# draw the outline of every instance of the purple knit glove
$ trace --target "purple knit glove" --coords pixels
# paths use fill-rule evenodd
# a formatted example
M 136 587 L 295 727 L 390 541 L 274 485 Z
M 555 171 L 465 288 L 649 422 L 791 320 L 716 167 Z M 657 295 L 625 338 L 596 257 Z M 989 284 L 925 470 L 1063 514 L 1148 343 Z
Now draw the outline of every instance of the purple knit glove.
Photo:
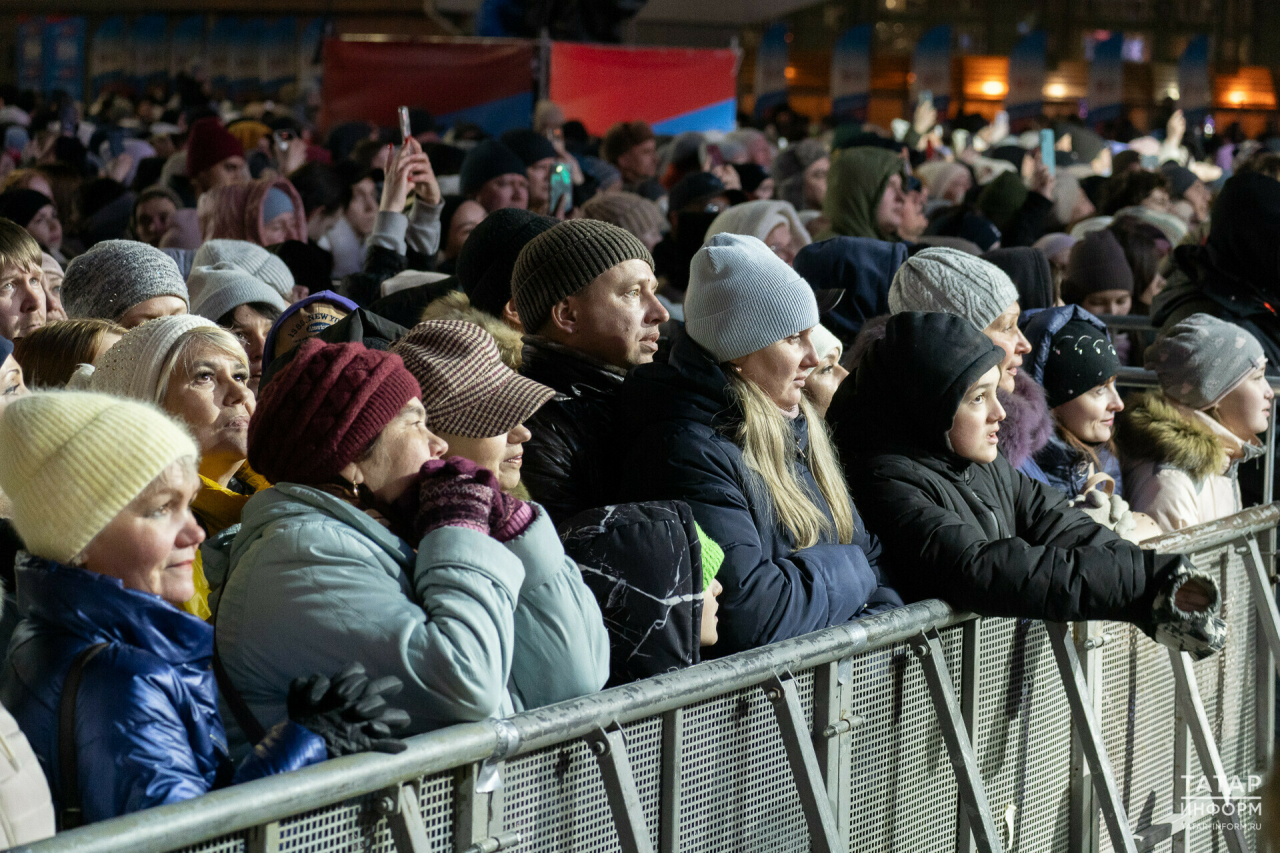
M 523 534 L 537 517 L 534 505 L 503 493 L 499 492 L 493 503 L 489 521 L 492 536 L 498 541 L 504 543 Z
M 492 472 L 463 457 L 454 456 L 441 460 L 431 460 L 421 467 L 418 480 L 419 503 L 414 525 L 415 533 L 419 540 L 428 533 L 441 527 L 450 526 L 469 528 L 488 535 L 491 531 L 490 520 L 496 498 L 501 495 L 500 485 Z

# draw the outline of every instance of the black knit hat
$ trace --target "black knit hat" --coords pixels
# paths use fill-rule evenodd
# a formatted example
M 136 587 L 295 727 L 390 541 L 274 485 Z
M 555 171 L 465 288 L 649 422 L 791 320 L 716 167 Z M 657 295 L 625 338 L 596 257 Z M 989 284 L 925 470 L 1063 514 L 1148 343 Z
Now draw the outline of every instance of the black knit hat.
M 474 195 L 491 179 L 507 174 L 525 175 L 525 164 L 514 152 L 498 140 L 489 139 L 481 142 L 466 155 L 460 170 L 460 181 L 463 194 L 469 196 Z
M 1104 384 L 1117 374 L 1121 365 L 1119 358 L 1105 330 L 1081 320 L 1068 321 L 1052 338 L 1043 376 L 1047 404 L 1052 408 L 1067 403 L 1096 386 Z
M 25 228 L 43 207 L 55 204 L 52 200 L 38 191 L 20 188 L 6 191 L 0 195 L 0 215 Z
M 1135 289 L 1133 273 L 1122 248 L 1113 232 L 1108 229 L 1101 229 L 1089 233 L 1073 247 L 1070 253 L 1066 273 L 1061 289 L 1063 301 L 1069 304 L 1078 304 L 1090 294 L 1110 290 L 1126 290 L 1132 294 Z
M 595 220 L 579 219 L 562 222 L 529 242 L 519 254 L 512 276 L 512 293 L 519 316 L 526 333 L 536 334 L 548 319 L 551 309 L 556 303 L 585 289 L 593 280 L 613 267 L 628 260 L 641 260 L 653 267 L 653 258 L 643 243 L 627 231 L 612 224 Z
M 556 226 L 557 220 L 522 209 L 504 208 L 493 212 L 475 227 L 464 244 L 457 260 L 456 275 L 463 291 L 470 298 L 471 305 L 500 318 L 506 303 L 510 300 L 512 275 L 520 252 L 532 239 Z
M 709 172 L 694 172 L 680 179 L 671 189 L 668 196 L 669 210 L 673 212 L 680 212 L 687 206 L 725 194 L 726 189 L 720 178 Z
M 499 139 L 505 145 L 521 159 L 527 167 L 543 159 L 559 157 L 551 142 L 546 136 L 526 128 L 519 128 L 505 131 Z

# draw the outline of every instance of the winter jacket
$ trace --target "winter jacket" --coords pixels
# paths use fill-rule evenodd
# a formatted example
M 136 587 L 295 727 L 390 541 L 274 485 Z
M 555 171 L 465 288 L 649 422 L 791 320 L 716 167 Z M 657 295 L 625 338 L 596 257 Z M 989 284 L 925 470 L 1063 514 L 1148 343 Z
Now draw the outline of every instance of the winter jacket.
M 614 505 L 588 510 L 573 517 L 560 531 L 567 553 L 579 564 L 584 580 L 599 602 L 611 644 L 611 673 L 608 686 L 614 686 L 700 663 L 703 580 L 701 548 L 691 510 L 679 500 Z
M 945 437 L 968 388 L 1000 361 L 1004 353 L 965 321 L 952 315 L 907 313 L 893 317 L 882 340 L 865 355 L 854 381 L 841 384 L 828 412 L 857 504 L 883 543 L 892 581 L 909 601 L 935 597 L 980 614 L 1066 621 L 1085 619 L 1151 620 L 1158 580 L 1180 567 L 1180 559 L 1142 551 L 1068 505 L 1065 495 L 1016 472 L 1002 455 L 982 465 L 953 454 Z
M 1049 477 L 1036 461 L 1036 454 L 1047 445 L 1054 432 L 1054 425 L 1041 386 L 1024 371 L 1016 373 L 1013 393 L 998 389 L 997 396 L 1006 414 L 999 433 L 999 450 L 1015 469 L 1033 479 L 1048 484 Z
M 908 257 L 907 244 L 860 237 L 833 237 L 806 246 L 797 254 L 793 264 L 796 271 L 815 289 L 838 289 L 844 291 L 844 298 L 824 316 L 824 324 L 848 346 L 867 319 L 889 313 L 888 294 L 895 273 Z
M 0 763 L 0 844 L 5 849 L 52 836 L 55 831 L 55 818 L 48 784 L 38 759 L 15 719 L 5 707 L 0 704 L 0 747 L 8 760 Z M 5 594 L 5 615 L 15 611 Z
M 772 505 L 754 473 L 747 468 L 741 448 L 732 440 L 742 413 L 730 396 L 729 381 L 713 358 L 682 331 L 675 337 L 669 364 L 646 364 L 633 370 L 622 387 L 620 433 L 609 442 L 622 464 L 611 482 L 618 500 L 680 500 L 686 502 L 706 534 L 724 549 L 724 559 L 717 577 L 725 589 L 719 599 L 719 642 L 706 653 L 719 656 L 797 636 L 901 604 L 897 593 L 880 583 L 880 545 L 855 515 L 855 533 L 852 545 L 826 541 L 798 551 L 789 534 L 775 522 Z M 796 470 L 815 504 L 830 518 L 831 514 L 808 466 L 809 426 L 802 415 L 793 422 Z
M 1238 478 L 1239 462 L 1262 455 L 1262 447 L 1244 442 L 1211 417 L 1168 398 L 1162 392 L 1154 391 L 1138 395 L 1118 418 L 1117 442 L 1126 458 L 1127 498 L 1132 509 L 1150 514 L 1163 531 L 1170 531 L 1228 516 L 1243 509 Z
M 238 770 L 230 764 L 211 663 L 214 628 L 151 594 L 125 588 L 118 579 L 34 557 L 23 552 L 18 565 L 18 602 L 24 618 L 14 634 L 0 691 L 0 699 L 13 714 L 37 753 L 58 806 L 63 783 L 59 765 L 59 704 L 66 673 L 77 654 L 90 645 L 107 644 L 83 669 L 76 710 L 80 792 L 86 823 L 195 797 L 215 788 L 316 763 L 328 757 L 322 738 L 287 720 L 271 732 Z
M 610 501 L 603 496 L 605 483 L 602 471 L 606 458 L 616 454 L 615 418 L 616 398 L 625 374 L 617 368 L 596 361 L 585 354 L 538 336 L 525 336 L 521 374 L 554 390 L 557 395 L 531 416 L 526 424 L 533 435 L 525 446 L 522 479 L 532 497 L 546 508 L 554 523 L 560 525 L 583 510 L 604 505 Z
M 315 672 L 335 672 L 354 659 L 363 663 L 372 679 L 393 674 L 405 684 L 396 702 L 412 716 L 408 733 L 420 733 L 455 723 L 511 713 L 598 691 L 608 677 L 608 640 L 596 603 L 542 511 L 524 534 L 506 543 L 471 529 L 444 526 L 424 536 L 417 550 L 355 507 L 321 490 L 296 484 L 279 484 L 248 501 L 231 552 L 227 577 L 214 604 L 218 649 L 227 673 L 261 724 L 268 726 L 284 717 L 286 692 L 291 679 Z
M 423 320 L 423 312 L 429 304 L 446 295 L 458 291 L 459 282 L 455 275 L 441 280 L 402 290 L 380 297 L 368 305 L 369 310 L 406 328 L 411 328 Z

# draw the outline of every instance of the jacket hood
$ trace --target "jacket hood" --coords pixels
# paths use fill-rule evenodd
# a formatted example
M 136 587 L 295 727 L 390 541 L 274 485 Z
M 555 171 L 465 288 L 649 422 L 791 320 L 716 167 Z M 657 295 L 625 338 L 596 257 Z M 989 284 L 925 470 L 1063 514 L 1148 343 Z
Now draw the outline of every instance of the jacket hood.
M 863 237 L 836 236 L 804 247 L 797 255 L 793 264 L 796 271 L 815 289 L 840 289 L 846 296 L 825 316 L 831 330 L 847 344 L 858 332 L 867 319 L 889 313 L 888 294 L 894 275 L 908 257 L 908 245 Z
M 1212 278 L 1234 279 L 1243 282 L 1264 299 L 1273 300 L 1280 296 L 1280 182 L 1260 173 L 1243 173 L 1227 181 L 1213 206 L 1210 233 L 1204 247 L 1204 259 Z
M 573 517 L 560 529 L 566 553 L 579 564 L 584 582 L 595 594 L 609 635 L 611 648 L 611 673 L 609 687 L 700 663 L 700 637 L 703 592 L 701 548 L 690 508 L 680 500 L 611 505 L 585 511 Z
M 1243 443 L 1220 427 L 1209 417 L 1170 400 L 1159 390 L 1145 392 L 1133 399 L 1119 415 L 1116 424 L 1116 443 L 1128 461 L 1146 460 L 1168 465 L 1185 471 L 1197 481 L 1211 474 L 1221 474 L 1229 467 L 1231 454 L 1243 452 Z M 1235 439 L 1233 448 L 1226 442 Z
M 1077 305 L 1064 306 L 1024 311 L 1019 317 L 1019 325 L 1032 347 L 1028 360 L 1024 361 L 1024 369 L 1036 383 L 1042 386 L 1046 367 L 1052 347 L 1052 339 L 1068 322 L 1077 321 L 1086 322 L 1107 334 L 1107 327 L 1091 313 Z
M 895 152 L 878 147 L 856 147 L 841 151 L 833 156 L 828 178 L 828 190 L 824 203 L 824 211 L 830 222 L 830 235 L 841 235 L 884 240 L 897 240 L 897 236 L 889 236 L 881 234 L 876 218 L 876 209 L 891 175 L 902 174 L 905 182 L 905 163 Z
M 1006 416 L 999 433 L 999 449 L 1014 468 L 1020 468 L 1025 462 L 1048 444 L 1054 433 L 1054 425 L 1042 387 L 1023 371 L 1015 375 L 1014 391 L 1009 393 L 1000 388 L 997 393 L 998 399 L 1005 410 Z
M 950 314 L 906 312 L 891 317 L 886 325 L 885 337 L 871 346 L 862 359 L 855 378 L 840 384 L 826 418 L 832 425 L 842 459 L 890 446 L 905 446 L 935 454 L 955 457 L 947 447 L 946 437 L 965 391 L 975 382 L 1004 359 L 1004 352 L 964 318 Z
M 1052 271 L 1047 256 L 1041 250 L 1030 247 L 1011 247 L 991 250 L 980 257 L 1002 269 L 1012 280 L 1018 292 L 1020 308 L 1024 311 L 1032 309 L 1048 309 L 1054 305 L 1054 287 Z
M 27 617 L 46 622 L 92 642 L 113 641 L 145 650 L 173 665 L 202 661 L 212 656 L 213 626 L 151 594 L 126 588 L 119 579 L 19 552 L 16 569 L 19 610 Z
M 284 192 L 292 203 L 294 212 L 285 239 L 305 242 L 307 238 L 306 216 L 303 202 L 297 190 L 286 178 L 269 179 L 265 178 L 238 185 L 221 187 L 213 191 L 212 209 L 207 222 L 202 222 L 203 239 L 229 239 L 246 240 L 261 246 L 264 227 L 263 208 L 268 192 L 274 188 Z
M 731 400 L 728 379 L 714 358 L 693 340 L 681 327 L 675 332 L 668 364 L 656 362 L 636 367 L 628 376 L 622 387 L 620 403 L 624 422 L 635 426 L 672 420 L 689 420 L 721 429 L 734 425 L 740 416 L 738 406 Z

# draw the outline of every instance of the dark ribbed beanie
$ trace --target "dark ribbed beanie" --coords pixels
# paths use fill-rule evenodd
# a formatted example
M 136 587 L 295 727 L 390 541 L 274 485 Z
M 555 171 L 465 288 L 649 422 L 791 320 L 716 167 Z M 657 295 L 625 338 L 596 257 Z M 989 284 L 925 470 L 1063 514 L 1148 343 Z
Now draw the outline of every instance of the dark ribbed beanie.
M 490 180 L 506 174 L 517 174 L 525 177 L 525 164 L 517 154 L 498 140 L 490 139 L 481 142 L 467 154 L 460 168 L 460 181 L 462 193 L 468 197 L 473 196 Z
M 1114 234 L 1109 229 L 1100 229 L 1089 233 L 1073 247 L 1069 256 L 1066 274 L 1061 287 L 1062 299 L 1068 304 L 1078 304 L 1089 294 L 1110 290 L 1125 290 L 1133 293 L 1135 288 L 1134 277 L 1123 250 Z
M 501 317 L 505 306 L 511 298 L 511 282 L 514 268 L 520 252 L 531 240 L 555 226 L 558 220 L 523 209 L 505 208 L 493 212 L 477 225 L 466 240 L 457 259 L 456 274 L 463 291 L 469 298 L 472 305 L 496 317 Z
M 531 240 L 518 255 L 512 278 L 512 295 L 525 332 L 534 335 L 545 323 L 553 306 L 560 301 L 583 290 L 596 278 L 613 267 L 628 260 L 641 260 L 653 268 L 653 257 L 643 243 L 627 231 L 612 224 L 596 220 L 578 219 L 563 222 Z

